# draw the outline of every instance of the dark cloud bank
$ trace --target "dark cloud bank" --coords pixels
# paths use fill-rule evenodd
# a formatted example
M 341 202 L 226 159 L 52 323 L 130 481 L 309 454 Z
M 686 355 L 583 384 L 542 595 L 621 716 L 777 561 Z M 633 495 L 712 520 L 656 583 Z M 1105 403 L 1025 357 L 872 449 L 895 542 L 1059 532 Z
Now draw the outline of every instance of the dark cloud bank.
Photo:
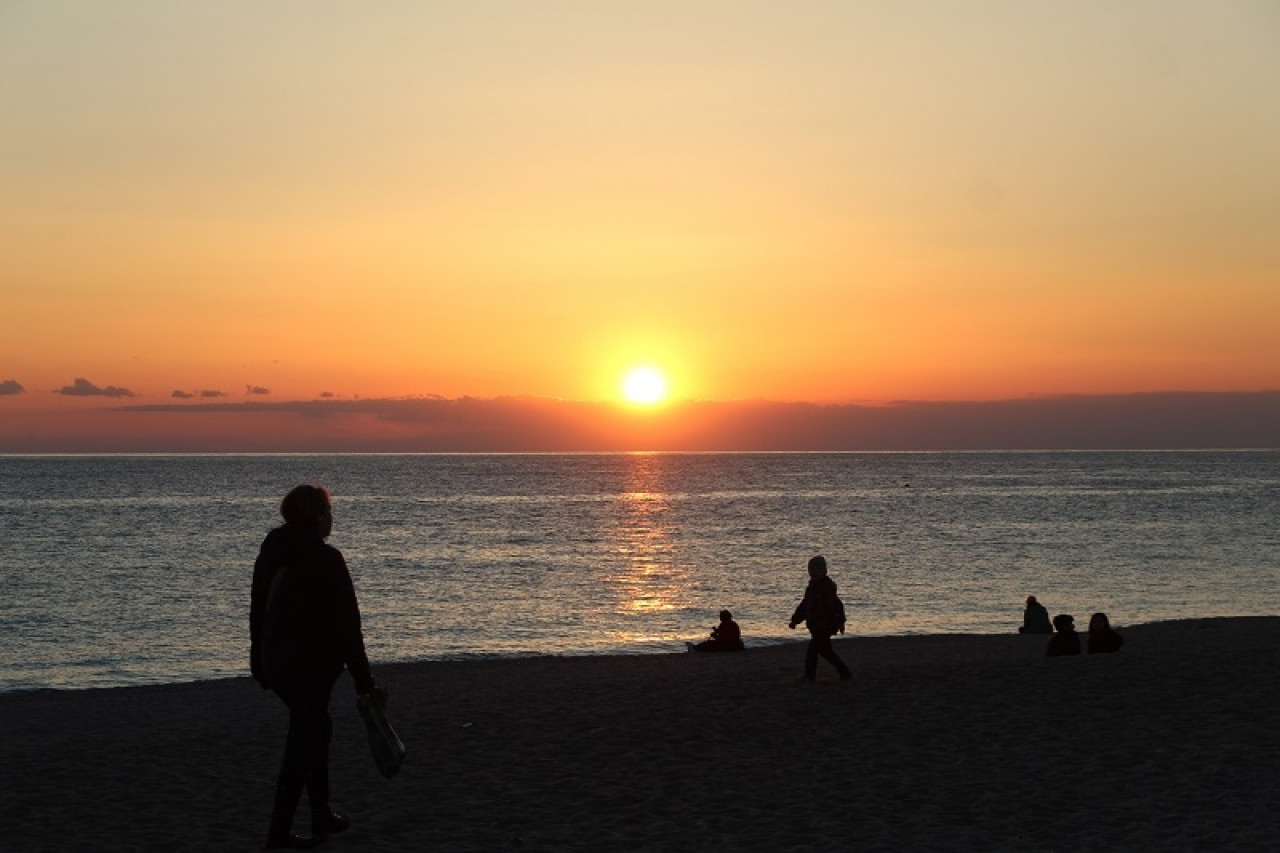
M 1249 393 L 1156 393 L 1110 396 L 1062 396 L 990 402 L 907 402 L 886 406 L 826 405 L 756 401 L 679 403 L 654 412 L 636 412 L 605 403 L 579 403 L 533 398 L 380 400 L 137 405 L 118 408 L 116 415 L 136 426 L 126 449 L 223 452 L 527 452 L 651 450 L 700 451 L 837 451 L 1280 448 L 1280 391 Z
M 106 397 L 113 398 L 138 396 L 127 388 L 112 386 L 100 387 L 84 378 L 76 378 L 72 385 L 64 386 L 54 393 L 66 396 L 89 397 Z

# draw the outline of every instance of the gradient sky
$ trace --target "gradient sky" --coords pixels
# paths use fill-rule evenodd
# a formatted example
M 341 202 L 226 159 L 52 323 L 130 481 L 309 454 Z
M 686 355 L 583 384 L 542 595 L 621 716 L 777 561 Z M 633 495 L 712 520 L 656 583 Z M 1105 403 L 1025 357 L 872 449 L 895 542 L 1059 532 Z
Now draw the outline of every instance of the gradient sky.
M 0 12 L 0 414 L 13 425 L 36 409 L 175 402 L 527 395 L 585 401 L 615 400 L 624 368 L 643 361 L 664 369 L 676 399 L 849 402 L 992 400 L 1036 395 L 1280 389 L 1280 4 L 1261 2 L 759 2 L 704 0 L 625 2 L 180 2 L 4 0 Z

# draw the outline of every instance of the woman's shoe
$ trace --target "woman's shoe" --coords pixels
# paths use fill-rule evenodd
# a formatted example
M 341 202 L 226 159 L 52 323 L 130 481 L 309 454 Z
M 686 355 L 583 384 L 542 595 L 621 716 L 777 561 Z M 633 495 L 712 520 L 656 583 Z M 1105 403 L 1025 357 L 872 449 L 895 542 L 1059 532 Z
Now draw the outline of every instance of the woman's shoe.
M 347 816 L 334 811 L 330 811 L 317 818 L 313 817 L 311 826 L 313 837 L 322 840 L 330 835 L 339 834 L 350 828 L 351 822 Z
M 322 839 L 317 837 L 301 836 L 292 833 L 286 835 L 268 839 L 264 849 L 270 850 L 275 849 L 311 849 L 320 844 Z

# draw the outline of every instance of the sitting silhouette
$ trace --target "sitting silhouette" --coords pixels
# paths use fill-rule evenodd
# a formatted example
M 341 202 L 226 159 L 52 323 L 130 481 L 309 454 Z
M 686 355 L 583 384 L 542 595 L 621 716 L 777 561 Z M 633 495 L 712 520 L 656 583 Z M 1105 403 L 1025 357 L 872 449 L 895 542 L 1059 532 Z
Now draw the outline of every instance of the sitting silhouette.
M 1057 631 L 1051 638 L 1047 648 L 1047 656 L 1081 655 L 1081 649 L 1079 636 L 1074 627 L 1074 617 L 1068 614 L 1059 614 L 1053 618 L 1053 625 Z
M 711 630 L 709 639 L 697 644 L 688 644 L 690 651 L 707 652 L 739 651 L 744 649 L 739 626 L 733 619 L 731 612 L 726 609 L 719 612 L 720 623 Z
M 1102 653 L 1113 653 L 1120 649 L 1124 641 L 1122 636 L 1112 628 L 1105 613 L 1098 612 L 1092 615 L 1089 624 L 1087 644 L 1089 654 Z
M 1046 608 L 1038 602 L 1035 596 L 1029 596 L 1026 601 L 1023 626 L 1019 628 L 1019 633 L 1028 634 L 1053 634 L 1053 628 Z

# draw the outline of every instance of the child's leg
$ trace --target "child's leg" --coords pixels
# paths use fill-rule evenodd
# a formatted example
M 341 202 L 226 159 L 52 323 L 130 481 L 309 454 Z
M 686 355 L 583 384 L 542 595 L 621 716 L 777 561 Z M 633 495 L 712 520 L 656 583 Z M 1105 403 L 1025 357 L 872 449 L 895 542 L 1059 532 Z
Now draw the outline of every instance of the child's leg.
M 851 673 L 849 669 L 839 657 L 832 646 L 830 637 L 821 637 L 821 645 L 818 650 L 822 657 L 832 664 L 842 679 L 847 679 L 851 677 Z
M 817 661 L 819 653 L 819 637 L 812 636 L 806 648 L 804 677 L 808 680 L 812 681 L 816 679 L 816 675 Z

